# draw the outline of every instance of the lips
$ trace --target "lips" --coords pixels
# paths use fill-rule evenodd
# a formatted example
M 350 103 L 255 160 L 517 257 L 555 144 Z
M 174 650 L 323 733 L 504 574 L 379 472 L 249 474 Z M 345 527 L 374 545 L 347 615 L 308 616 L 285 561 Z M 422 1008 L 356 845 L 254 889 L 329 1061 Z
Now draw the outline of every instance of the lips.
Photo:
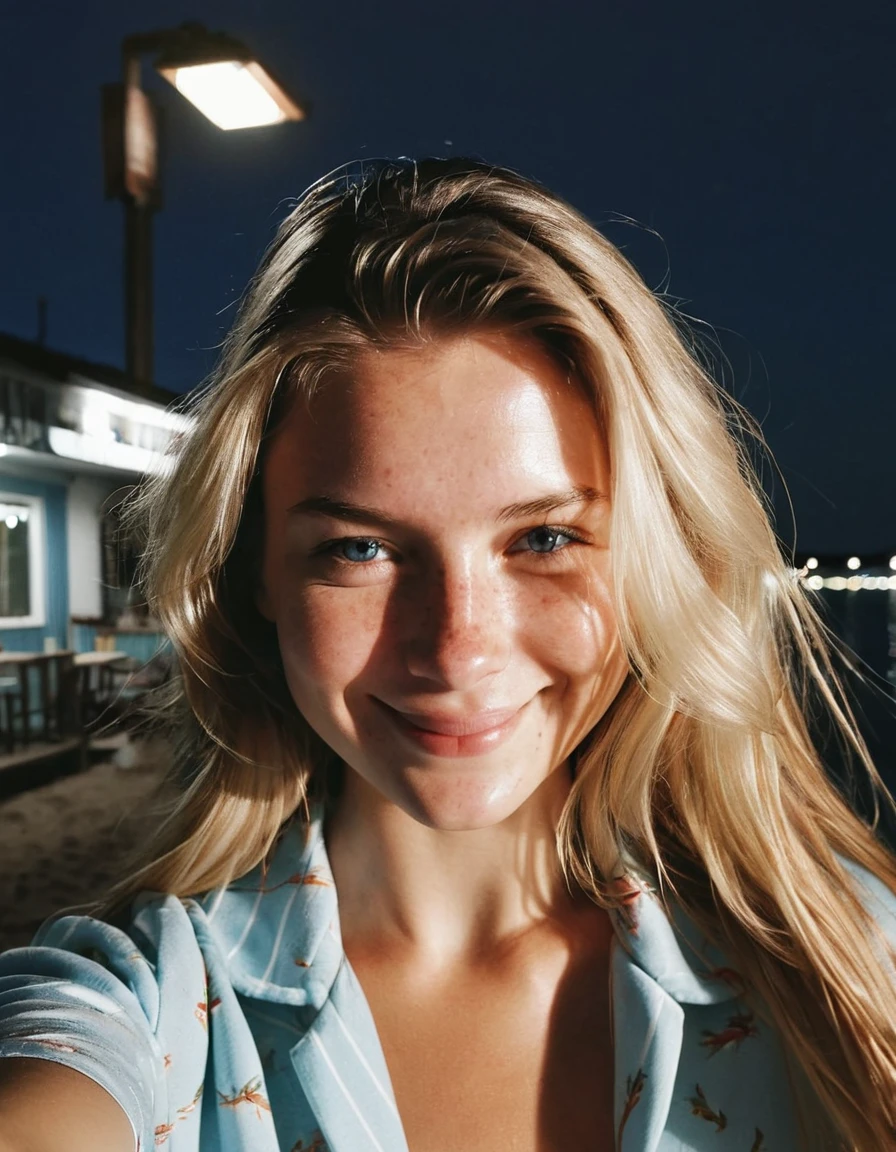
M 497 747 L 514 729 L 524 707 L 485 710 L 461 715 L 397 710 L 381 701 L 377 701 L 398 730 L 419 748 L 433 755 L 452 757 L 477 755 Z
M 479 734 L 503 725 L 518 712 L 520 708 L 508 708 L 491 710 L 457 716 L 445 714 L 405 712 L 397 709 L 392 709 L 409 723 L 425 731 L 448 736 L 463 736 Z

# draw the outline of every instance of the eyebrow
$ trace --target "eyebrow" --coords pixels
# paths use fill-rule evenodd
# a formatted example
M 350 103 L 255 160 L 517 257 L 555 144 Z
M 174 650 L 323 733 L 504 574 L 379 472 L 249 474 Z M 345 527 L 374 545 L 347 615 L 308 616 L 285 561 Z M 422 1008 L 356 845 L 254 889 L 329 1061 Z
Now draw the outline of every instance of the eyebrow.
M 496 519 L 502 523 L 546 515 L 560 508 L 579 503 L 593 504 L 607 501 L 607 494 L 589 486 L 575 486 L 567 490 L 550 494 L 528 501 L 514 503 L 500 510 Z M 384 512 L 373 507 L 344 501 L 324 495 L 307 498 L 288 508 L 289 515 L 319 515 L 349 522 L 366 522 L 388 527 L 396 525 L 397 521 Z

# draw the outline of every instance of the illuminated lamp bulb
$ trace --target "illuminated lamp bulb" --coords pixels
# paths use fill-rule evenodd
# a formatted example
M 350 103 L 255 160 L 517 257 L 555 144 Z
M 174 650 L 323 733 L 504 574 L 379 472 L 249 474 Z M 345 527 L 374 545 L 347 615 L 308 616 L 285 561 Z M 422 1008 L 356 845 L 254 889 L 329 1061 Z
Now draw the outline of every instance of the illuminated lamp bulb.
M 7 528 L 11 531 L 15 529 L 18 526 L 19 520 L 18 516 L 11 514 L 6 516 L 4 521 Z
M 813 570 L 817 568 L 819 563 L 817 558 L 813 557 L 809 557 L 806 561 L 806 566 L 809 570 Z
M 860 558 L 854 556 L 847 559 L 847 566 L 849 570 L 855 571 L 861 567 L 861 562 Z

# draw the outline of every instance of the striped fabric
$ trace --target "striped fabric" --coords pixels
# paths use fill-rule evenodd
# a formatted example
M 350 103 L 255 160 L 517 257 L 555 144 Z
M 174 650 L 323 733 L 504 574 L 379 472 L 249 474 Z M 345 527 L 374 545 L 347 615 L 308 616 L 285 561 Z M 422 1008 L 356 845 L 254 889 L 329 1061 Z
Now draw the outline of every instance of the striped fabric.
M 137 1150 L 176 1152 L 408 1152 L 388 1073 L 368 1004 L 342 950 L 335 891 L 318 813 L 309 827 L 296 821 L 287 827 L 266 872 L 260 867 L 226 888 L 192 901 L 147 894 L 137 900 L 127 931 L 87 917 L 61 917 L 42 927 L 32 946 L 0 956 L 0 1055 L 46 1058 L 76 1068 L 109 1090 L 131 1119 Z M 647 884 L 638 885 L 618 920 L 611 975 L 615 1057 L 615 1117 L 618 1152 L 793 1152 L 799 1145 L 789 1072 L 778 1036 L 741 1000 L 742 980 L 682 916 L 668 916 Z M 896 947 L 896 900 L 873 878 L 853 867 L 857 885 Z

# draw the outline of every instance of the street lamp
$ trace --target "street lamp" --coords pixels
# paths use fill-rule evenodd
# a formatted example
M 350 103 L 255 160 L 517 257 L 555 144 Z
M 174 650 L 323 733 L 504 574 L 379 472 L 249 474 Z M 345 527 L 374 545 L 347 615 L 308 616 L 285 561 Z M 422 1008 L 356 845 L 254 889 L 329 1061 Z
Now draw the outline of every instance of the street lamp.
M 150 98 L 141 86 L 141 55 L 154 54 L 156 70 L 211 121 L 225 131 L 302 120 L 306 112 L 244 43 L 226 34 L 210 32 L 199 24 L 185 24 L 178 28 L 127 36 L 122 43 L 122 82 L 103 86 L 103 142 L 106 197 L 122 199 L 125 207 L 125 272 L 126 366 L 129 383 L 138 392 L 147 392 L 153 378 L 152 267 L 152 213 L 161 205 L 156 117 Z

